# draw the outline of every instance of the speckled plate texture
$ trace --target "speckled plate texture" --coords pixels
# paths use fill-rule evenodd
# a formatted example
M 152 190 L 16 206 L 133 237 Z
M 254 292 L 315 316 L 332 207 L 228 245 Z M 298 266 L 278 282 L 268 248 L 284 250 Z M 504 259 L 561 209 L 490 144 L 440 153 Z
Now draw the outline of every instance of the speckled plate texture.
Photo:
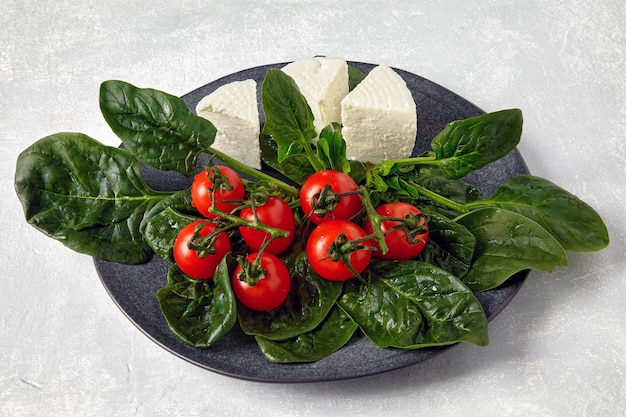
M 179 340 L 169 329 L 161 312 L 155 295 L 157 290 L 166 284 L 167 262 L 155 255 L 148 263 L 140 265 L 127 265 L 95 259 L 95 266 L 105 288 L 124 314 L 146 335 L 169 352 L 201 367 L 222 374 L 253 381 L 290 383 L 340 380 L 376 374 L 419 363 L 443 352 L 454 354 L 450 346 L 415 350 L 383 349 L 375 347 L 369 340 L 357 333 L 349 343 L 328 358 L 310 364 L 274 364 L 264 358 L 253 337 L 246 335 L 237 327 L 209 349 L 194 348 Z M 413 156 L 429 149 L 431 140 L 448 122 L 483 114 L 482 110 L 466 100 L 444 88 L 419 76 L 399 69 L 395 69 L 407 83 L 417 105 L 418 131 Z M 481 188 L 484 197 L 491 195 L 501 183 L 513 176 L 529 172 L 522 157 L 516 149 L 504 158 L 468 176 L 467 181 Z M 216 80 L 182 97 L 192 110 L 200 99 L 222 85 L 238 80 L 255 79 L 258 83 L 257 95 L 260 104 L 260 86 L 268 68 L 281 68 L 284 62 L 247 69 Z M 513 298 L 523 283 L 528 273 L 524 272 L 512 277 L 504 286 L 477 295 L 485 310 L 489 320 L 495 317 Z M 142 166 L 142 172 L 147 183 L 156 190 L 179 190 L 191 185 L 191 179 Z M 372 64 L 349 62 L 366 73 L 373 68 Z M 265 118 L 259 105 L 261 123 Z

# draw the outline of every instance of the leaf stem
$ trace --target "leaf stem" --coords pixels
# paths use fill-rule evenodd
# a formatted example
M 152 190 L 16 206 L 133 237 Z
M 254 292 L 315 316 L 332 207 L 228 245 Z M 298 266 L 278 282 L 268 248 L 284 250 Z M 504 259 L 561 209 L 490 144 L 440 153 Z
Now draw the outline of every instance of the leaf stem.
M 452 200 L 438 194 L 414 182 L 409 182 L 420 194 L 429 198 L 436 202 L 438 202 L 452 209 L 460 212 L 465 213 L 472 209 L 465 204 L 458 203 Z
M 405 158 L 388 161 L 388 162 L 392 162 L 398 165 L 438 165 L 438 159 L 434 156 L 419 156 L 417 157 Z
M 319 159 L 315 154 L 312 149 L 309 142 L 304 147 L 305 155 L 306 153 L 307 158 L 311 164 L 311 165 L 316 171 L 320 171 L 325 169 L 324 165 L 323 165 Z
M 298 196 L 299 192 L 296 188 L 260 171 L 240 162 L 226 154 L 212 147 L 208 147 L 205 151 L 209 154 L 221 160 L 233 168 L 245 174 L 258 180 L 262 180 L 270 182 L 286 193 L 292 196 Z

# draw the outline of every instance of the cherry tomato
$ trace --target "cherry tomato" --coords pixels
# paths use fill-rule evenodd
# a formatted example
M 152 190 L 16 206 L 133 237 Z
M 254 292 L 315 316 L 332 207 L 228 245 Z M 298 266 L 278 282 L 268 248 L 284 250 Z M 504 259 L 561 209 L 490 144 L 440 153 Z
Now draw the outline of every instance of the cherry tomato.
M 259 311 L 268 311 L 277 308 L 284 302 L 288 295 L 290 289 L 291 283 L 290 273 L 284 263 L 276 256 L 266 252 L 261 253 L 260 266 L 264 271 L 264 276 L 253 285 L 249 284 L 246 280 L 239 279 L 245 274 L 241 265 L 237 265 L 232 276 L 232 286 L 235 294 L 239 301 L 246 306 L 251 309 Z M 248 265 L 251 265 L 260 254 L 257 252 L 248 255 L 247 258 Z
M 292 210 L 289 206 L 282 198 L 274 196 L 270 196 L 265 204 L 254 208 L 246 208 L 240 211 L 240 218 L 249 221 L 255 221 L 255 211 L 257 217 L 260 222 L 268 226 L 281 229 L 289 233 L 288 237 L 280 238 L 275 238 L 265 249 L 265 251 L 273 254 L 279 254 L 285 251 L 291 243 L 294 237 L 296 224 Z M 252 252 L 258 252 L 263 244 L 272 236 L 269 233 L 250 227 L 241 226 L 239 229 L 243 239 Z
M 334 243 L 340 241 L 340 236 L 344 236 L 346 241 L 353 241 L 361 239 L 367 236 L 366 232 L 359 226 L 352 222 L 345 220 L 330 220 L 322 223 L 315 227 L 309 236 L 307 243 L 306 250 L 307 258 L 313 270 L 319 274 L 323 278 L 334 281 L 344 281 L 355 277 L 354 273 L 348 268 L 337 251 L 335 247 L 340 245 Z M 342 255 L 346 257 L 349 256 L 349 264 L 357 273 L 361 273 L 367 266 L 371 257 L 371 250 L 367 249 L 357 249 L 360 247 L 372 245 L 370 239 L 358 244 L 353 252 Z M 338 259 L 334 259 L 337 255 Z
M 198 279 L 208 279 L 212 278 L 219 263 L 226 254 L 231 251 L 231 246 L 229 238 L 225 232 L 219 232 L 216 236 L 212 243 L 212 247 L 213 253 L 207 253 L 201 257 L 196 250 L 190 248 L 189 245 L 196 233 L 196 229 L 201 227 L 199 235 L 205 237 L 209 235 L 215 231 L 216 225 L 203 220 L 198 220 L 187 225 L 178 233 L 173 246 L 173 254 L 175 262 L 182 272 L 191 277 Z
M 428 239 L 429 233 L 427 229 L 422 233 L 417 233 L 412 236 L 410 241 L 406 230 L 398 229 L 388 230 L 402 223 L 400 221 L 386 220 L 381 223 L 381 231 L 383 232 L 388 249 L 387 253 L 383 254 L 379 251 L 374 251 L 373 256 L 378 259 L 393 260 L 405 260 L 414 258 L 421 253 L 425 246 Z M 393 202 L 380 205 L 375 211 L 381 216 L 399 218 L 405 218 L 409 215 L 415 216 L 421 214 L 420 210 L 413 205 L 403 202 Z M 370 221 L 368 219 L 364 226 L 365 231 L 370 234 L 374 232 Z M 418 224 L 427 228 L 426 222 L 426 218 L 422 217 Z M 374 246 L 379 247 L 375 239 L 373 239 Z
M 243 200 L 245 193 L 245 187 L 238 173 L 231 168 L 226 166 L 217 166 L 226 183 L 215 191 L 216 202 L 215 207 L 223 211 L 230 213 L 239 205 L 228 201 Z M 213 204 L 213 182 L 214 174 L 212 170 L 208 168 L 209 176 L 207 176 L 207 169 L 202 169 L 194 178 L 191 188 L 192 205 L 204 216 L 208 218 L 214 218 L 217 217 L 208 211 Z
M 354 180 L 349 176 L 339 171 L 329 170 L 323 170 L 310 175 L 303 184 L 300 191 L 300 203 L 303 213 L 307 216 L 316 224 L 331 220 L 340 219 L 347 220 L 357 214 L 361 208 L 361 200 L 359 195 L 353 192 L 358 191 L 358 186 Z M 324 205 L 324 202 L 319 202 L 319 193 L 323 190 L 325 185 L 329 185 L 334 194 L 353 193 L 342 197 L 328 207 L 329 211 L 326 213 L 318 213 L 319 205 Z

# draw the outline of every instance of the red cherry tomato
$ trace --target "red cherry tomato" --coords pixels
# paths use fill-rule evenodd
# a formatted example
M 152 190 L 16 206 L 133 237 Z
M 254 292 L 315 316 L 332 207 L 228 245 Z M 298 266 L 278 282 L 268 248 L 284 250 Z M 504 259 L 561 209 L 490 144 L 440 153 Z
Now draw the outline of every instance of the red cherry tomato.
M 232 286 L 235 294 L 239 301 L 246 306 L 251 309 L 259 311 L 268 311 L 279 307 L 286 299 L 290 290 L 291 282 L 290 274 L 284 263 L 276 256 L 266 252 L 261 254 L 260 266 L 265 272 L 264 277 L 259 280 L 253 286 L 246 281 L 239 278 L 243 271 L 242 265 L 237 265 L 232 276 Z M 247 256 L 247 262 L 251 265 L 259 255 L 259 253 L 252 253 Z
M 334 281 L 344 281 L 355 277 L 354 273 L 347 267 L 342 259 L 333 260 L 333 251 L 333 243 L 338 241 L 341 235 L 345 236 L 347 241 L 353 241 L 361 239 L 367 236 L 366 232 L 359 226 L 347 220 L 331 220 L 319 224 L 311 233 L 307 241 L 306 251 L 307 257 L 312 268 L 316 272 L 323 278 Z M 349 254 L 349 264 L 357 273 L 361 273 L 368 265 L 371 257 L 371 250 L 367 249 L 358 249 L 358 247 L 367 246 L 371 246 L 372 241 L 366 240 L 358 245 L 356 250 Z
M 265 249 L 265 251 L 273 254 L 279 254 L 285 251 L 291 243 L 294 237 L 296 224 L 292 210 L 289 206 L 282 198 L 274 196 L 270 196 L 265 204 L 254 208 L 246 208 L 240 211 L 240 218 L 249 221 L 255 221 L 255 211 L 257 217 L 260 222 L 268 226 L 281 229 L 289 233 L 288 237 L 280 238 L 275 238 Z M 239 229 L 243 239 L 252 252 L 258 252 L 266 240 L 270 239 L 271 235 L 263 231 L 249 227 L 241 226 Z
M 212 243 L 213 253 L 207 253 L 201 257 L 196 250 L 190 248 L 189 244 L 194 238 L 197 228 L 200 228 L 199 236 L 206 237 L 215 231 L 216 225 L 203 220 L 198 220 L 187 225 L 178 233 L 173 246 L 173 254 L 176 265 L 187 275 L 193 278 L 200 279 L 207 279 L 212 278 L 219 263 L 226 254 L 231 251 L 230 240 L 225 232 L 219 232 Z
M 215 207 L 230 214 L 238 205 L 237 203 L 231 203 L 231 201 L 243 200 L 245 193 L 245 187 L 238 173 L 229 167 L 219 165 L 218 168 L 228 187 L 223 186 L 218 188 L 215 192 Z M 209 176 L 207 176 L 207 168 L 195 175 L 191 188 L 192 205 L 204 216 L 208 218 L 214 218 L 217 217 L 208 211 L 213 205 L 213 182 L 214 174 L 212 170 L 208 168 Z
M 405 260 L 414 258 L 421 253 L 425 246 L 428 239 L 429 233 L 427 229 L 422 233 L 418 233 L 412 236 L 410 241 L 406 231 L 401 229 L 388 230 L 402 223 L 400 221 L 386 220 L 381 223 L 381 231 L 383 232 L 388 249 L 387 253 L 383 254 L 379 251 L 374 251 L 373 256 L 378 259 L 393 260 Z M 381 205 L 375 211 L 381 216 L 399 218 L 406 218 L 407 215 L 417 215 L 421 214 L 420 210 L 414 206 L 410 204 L 402 202 L 394 202 Z M 365 231 L 369 234 L 373 233 L 373 229 L 369 219 L 364 226 Z M 426 220 L 423 216 L 419 223 L 420 226 L 427 227 Z M 379 247 L 375 239 L 373 239 L 374 246 Z
M 310 218 L 312 222 L 318 224 L 326 221 L 339 219 L 348 220 L 358 213 L 361 208 L 361 200 L 359 195 L 353 192 L 358 191 L 358 186 L 354 180 L 349 176 L 339 171 L 329 170 L 323 170 L 310 175 L 303 184 L 300 191 L 300 203 L 303 213 Z M 316 207 L 320 204 L 318 194 L 322 191 L 325 185 L 329 185 L 334 194 L 353 193 L 348 195 L 342 196 L 327 213 L 317 213 Z

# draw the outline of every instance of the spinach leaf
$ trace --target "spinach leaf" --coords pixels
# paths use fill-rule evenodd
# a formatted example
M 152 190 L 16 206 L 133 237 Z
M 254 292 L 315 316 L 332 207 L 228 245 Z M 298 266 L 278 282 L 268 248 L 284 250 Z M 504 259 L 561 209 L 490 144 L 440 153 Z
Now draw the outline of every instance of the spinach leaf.
M 346 143 L 343 138 L 341 125 L 337 123 L 332 123 L 323 129 L 316 144 L 317 155 L 327 170 L 328 169 L 349 173 L 351 168 L 350 164 L 346 156 Z
M 351 91 L 365 78 L 367 74 L 355 67 L 351 65 L 348 65 L 348 73 L 349 91 Z
M 476 187 L 467 183 L 461 179 L 449 179 L 445 177 L 444 172 L 441 168 L 434 166 L 419 166 L 413 171 L 407 173 L 407 181 L 414 182 L 431 190 L 436 190 L 438 194 L 460 204 L 476 201 L 480 200 L 480 190 Z
M 433 139 L 431 145 L 436 163 L 443 171 L 447 178 L 461 178 L 470 172 L 480 168 L 506 155 L 518 145 L 521 136 L 523 120 L 522 113 L 519 109 L 511 109 L 486 114 L 466 119 L 451 122 Z
M 261 135 L 261 158 L 263 162 L 281 174 L 298 184 L 302 184 L 308 176 L 316 171 L 311 165 L 308 158 L 303 154 L 290 155 L 279 162 L 277 157 L 278 151 L 278 146 L 271 136 L 267 135 Z
M 198 211 L 192 206 L 191 192 L 189 188 L 188 188 L 174 192 L 169 196 L 161 200 L 152 206 L 145 214 L 139 229 L 143 235 L 148 222 L 152 217 L 161 213 L 169 208 L 173 209 L 183 214 L 194 216 L 199 216 Z
M 311 165 L 307 157 L 302 154 L 294 154 L 296 155 L 291 155 L 282 160 L 279 165 L 279 172 L 298 184 L 302 184 L 309 176 L 315 172 L 315 170 Z
M 349 176 L 358 184 L 364 183 L 366 178 L 366 164 L 362 163 L 363 162 L 353 160 L 349 160 L 350 167 L 349 172 Z
M 448 272 L 421 261 L 409 261 L 395 262 L 386 261 L 372 264 L 366 274 L 366 283 L 360 284 L 354 280 L 347 282 L 343 294 L 338 303 L 357 324 L 370 340 L 379 347 L 395 347 L 412 349 L 463 342 L 483 346 L 488 345 L 487 318 L 481 305 L 472 292 L 458 279 Z
M 419 256 L 421 260 L 430 263 L 451 273 L 460 279 L 468 272 L 471 267 L 476 240 L 473 234 L 466 228 L 460 224 L 435 213 L 428 213 L 429 238 L 423 251 Z
M 342 288 L 341 283 L 325 280 L 312 271 L 306 260 L 306 254 L 302 252 L 298 252 L 284 260 L 290 272 L 292 279 L 290 292 L 286 300 L 280 308 L 266 312 L 259 312 L 248 309 L 240 304 L 238 311 L 239 324 L 245 333 L 253 335 L 259 335 L 272 340 L 285 340 L 313 330 L 324 320 L 340 295 Z
M 125 82 L 114 80 L 102 82 L 100 89 L 100 106 L 102 114 L 113 131 L 117 134 L 129 151 L 146 163 L 161 170 L 173 170 L 190 177 L 196 166 L 198 154 L 212 145 L 217 131 L 211 122 L 192 113 L 181 98 L 153 89 L 142 89 Z
M 278 161 L 278 146 L 274 140 L 271 135 L 260 133 L 260 154 L 262 162 L 279 172 L 281 172 L 280 165 Z
M 175 266 L 170 267 L 168 274 L 168 284 L 157 291 L 156 295 L 161 309 L 169 327 L 181 340 L 195 347 L 203 348 L 211 346 L 232 329 L 236 322 L 236 306 L 235 297 L 230 284 L 230 278 L 226 256 L 218 266 L 213 280 L 197 280 L 187 277 Z
M 173 207 L 168 207 L 148 219 L 143 233 L 144 237 L 147 242 L 157 255 L 170 262 L 174 263 L 173 252 L 173 247 L 175 239 L 182 228 L 188 224 L 201 219 L 198 217 L 184 214 L 177 211 Z
M 367 170 L 367 187 L 373 199 L 373 202 L 377 205 L 387 202 L 400 201 L 412 201 L 419 196 L 416 190 L 407 180 L 410 175 L 407 171 L 412 171 L 414 166 L 407 167 L 398 165 L 393 161 L 384 161 Z
M 485 201 L 497 207 L 516 212 L 533 220 L 551 233 L 566 250 L 577 251 L 593 251 L 602 249 L 609 244 L 609 236 L 606 226 L 596 211 L 580 199 L 564 189 L 545 179 L 529 175 L 520 175 L 509 180 L 500 187 L 493 196 Z
M 77 133 L 59 133 L 41 139 L 22 152 L 18 157 L 15 176 L 15 188 L 22 205 L 27 222 L 50 237 L 60 241 L 72 250 L 106 260 L 131 264 L 143 263 L 150 259 L 152 251 L 140 233 L 140 225 L 145 213 L 154 204 L 170 195 L 170 193 L 154 191 L 147 186 L 140 174 L 138 161 L 128 151 L 106 146 L 83 134 Z
M 190 189 L 188 188 L 176 192 L 152 206 L 145 214 L 140 226 L 140 230 L 148 244 L 157 255 L 170 262 L 174 262 L 172 248 L 178 232 L 186 225 L 201 218 L 196 209 L 192 206 Z
M 480 200 L 480 190 L 476 187 L 468 184 L 462 179 L 447 179 L 440 167 L 428 165 L 421 166 L 396 164 L 392 161 L 385 161 L 375 166 L 370 172 L 370 180 L 369 189 L 373 198 L 378 202 L 405 201 L 424 209 L 428 209 L 432 212 L 436 212 L 452 218 L 460 214 L 459 211 L 438 202 L 426 195 L 422 195 L 422 189 L 437 190 L 437 196 L 450 200 L 460 206 L 468 202 Z
M 475 292 L 483 291 L 498 287 L 514 274 L 526 269 L 533 269 L 545 272 L 550 272 L 558 266 L 562 266 L 568 263 L 567 256 L 564 249 L 554 237 L 537 223 L 523 215 L 507 210 L 495 208 L 486 208 L 473 211 L 460 217 L 456 220 L 468 229 L 476 237 L 476 245 L 472 267 L 467 274 L 463 277 L 463 281 Z
M 335 306 L 321 324 L 314 330 L 284 341 L 275 341 L 256 334 L 255 338 L 265 357 L 272 362 L 279 363 L 297 363 L 317 361 L 329 356 L 347 343 L 357 329 L 356 323 L 341 309 Z
M 265 115 L 265 123 L 263 127 L 263 134 L 271 135 L 278 147 L 277 151 L 277 161 L 281 162 L 287 157 L 305 152 L 311 152 L 310 143 L 317 135 L 314 125 L 314 117 L 305 98 L 301 93 L 295 82 L 289 75 L 278 69 L 269 69 L 262 84 L 262 102 Z M 312 158 L 311 163 L 317 171 L 320 165 L 316 158 Z M 311 158 L 310 153 L 306 156 Z

